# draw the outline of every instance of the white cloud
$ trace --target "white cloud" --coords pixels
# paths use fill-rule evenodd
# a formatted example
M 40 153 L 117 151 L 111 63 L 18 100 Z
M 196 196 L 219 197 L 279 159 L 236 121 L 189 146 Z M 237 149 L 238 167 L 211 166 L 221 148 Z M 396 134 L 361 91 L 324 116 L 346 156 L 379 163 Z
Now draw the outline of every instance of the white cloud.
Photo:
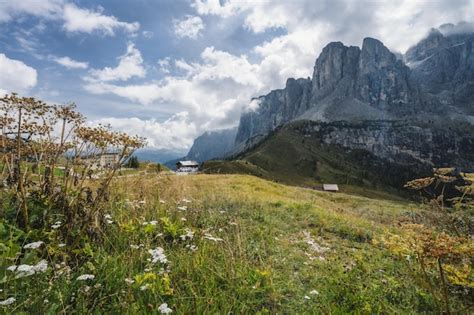
M 194 7 L 199 14 L 204 15 L 218 15 L 222 17 L 229 17 L 237 13 L 240 9 L 240 5 L 234 1 L 227 1 L 221 4 L 220 0 L 196 0 L 192 3 L 192 7 Z M 243 5 L 245 1 L 241 1 Z
M 183 151 L 190 147 L 198 129 L 195 123 L 190 120 L 187 112 L 179 112 L 163 122 L 159 122 L 154 119 L 140 119 L 135 117 L 129 118 L 116 118 L 112 117 L 104 118 L 92 121 L 92 125 L 103 124 L 110 124 L 114 129 L 123 131 L 133 135 L 136 134 L 147 137 L 147 145 L 156 149 L 165 149 L 175 151 Z
M 102 14 L 103 9 L 99 7 L 95 10 L 91 10 L 79 7 L 73 3 L 62 0 L 3 0 L 0 6 L 0 23 L 4 22 L 8 22 L 22 15 L 32 15 L 51 20 L 58 20 L 63 22 L 63 27 L 67 32 L 76 33 L 80 32 L 85 33 L 89 33 L 98 32 L 105 35 L 113 36 L 118 28 L 130 33 L 136 33 L 140 27 L 138 22 L 129 23 L 118 20 L 116 17 Z
M 159 70 L 166 74 L 170 73 L 170 59 L 169 57 L 165 57 L 167 58 L 159 59 L 158 62 Z
M 26 92 L 37 84 L 37 71 L 33 68 L 18 60 L 10 59 L 4 54 L 0 54 L 0 92 L 2 95 L 6 93 L 13 92 Z
M 142 36 L 145 38 L 149 39 L 153 37 L 154 36 L 154 32 L 150 31 L 145 31 L 147 30 L 143 31 L 142 32 Z
M 130 33 L 136 32 L 140 26 L 138 22 L 129 23 L 120 21 L 115 17 L 104 15 L 99 11 L 94 11 L 80 8 L 73 4 L 70 3 L 65 5 L 63 10 L 64 26 L 65 29 L 70 32 L 80 32 L 91 33 L 95 31 L 101 32 L 107 35 L 114 35 L 114 29 L 122 29 Z
M 142 78 L 146 76 L 146 71 L 143 65 L 143 59 L 139 50 L 130 42 L 127 46 L 127 52 L 123 55 L 119 57 L 119 63 L 115 68 L 107 67 L 100 69 L 93 69 L 89 71 L 90 76 L 84 78 L 89 81 L 98 81 L 103 82 L 112 81 L 116 81 L 120 80 L 125 81 L 133 77 L 137 77 Z
M 54 57 L 53 60 L 54 61 L 59 64 L 69 69 L 87 69 L 88 67 L 88 63 L 86 62 L 82 62 L 71 59 L 70 57 L 65 56 L 63 57 Z
M 14 0 L 2 0 L 0 7 L 0 22 L 7 22 L 15 18 L 15 16 L 22 14 L 26 14 L 49 18 L 57 18 L 58 13 L 62 11 L 62 0 L 24 0 L 20 1 Z
M 285 0 L 265 1 L 252 1 L 230 0 L 221 3 L 219 0 L 195 0 L 192 5 L 200 15 L 215 15 L 227 19 L 232 16 L 239 17 L 244 20 L 244 26 L 255 33 L 260 33 L 273 28 L 282 28 L 287 31 L 286 38 L 291 37 L 294 32 L 300 32 L 310 29 L 314 31 L 313 36 L 317 36 L 320 40 L 313 57 L 314 59 L 324 45 L 331 41 L 341 40 L 347 44 L 361 44 L 363 37 L 369 36 L 379 38 L 391 49 L 403 52 L 426 35 L 430 28 L 449 22 L 470 21 L 474 19 L 473 0 L 435 1 L 414 1 L 410 0 L 388 1 L 377 1 L 367 0 L 359 1 L 345 0 L 333 1 L 327 0 L 315 1 L 311 0 L 289 1 Z M 311 41 L 312 37 L 305 38 Z
M 112 84 L 105 82 L 88 82 L 84 87 L 88 92 L 96 94 L 114 94 L 145 105 L 158 106 L 164 111 L 186 112 L 187 127 L 182 124 L 174 124 L 172 128 L 192 128 L 183 135 L 178 131 L 172 130 L 172 134 L 179 134 L 183 145 L 192 143 L 193 139 L 201 133 L 207 130 L 235 126 L 242 109 L 248 102 L 251 97 L 259 94 L 267 87 L 260 79 L 261 73 L 258 65 L 252 64 L 245 55 L 237 56 L 208 46 L 201 54 L 201 59 L 199 63 L 187 63 L 182 60 L 165 59 L 162 63 L 173 69 L 172 73 L 181 72 L 179 76 L 168 76 L 157 82 L 149 82 L 144 84 L 124 85 Z
M 201 18 L 197 16 L 186 15 L 184 19 L 180 20 L 174 20 L 173 22 L 174 32 L 178 37 L 182 38 L 187 37 L 193 39 L 197 39 L 201 32 L 205 26 Z

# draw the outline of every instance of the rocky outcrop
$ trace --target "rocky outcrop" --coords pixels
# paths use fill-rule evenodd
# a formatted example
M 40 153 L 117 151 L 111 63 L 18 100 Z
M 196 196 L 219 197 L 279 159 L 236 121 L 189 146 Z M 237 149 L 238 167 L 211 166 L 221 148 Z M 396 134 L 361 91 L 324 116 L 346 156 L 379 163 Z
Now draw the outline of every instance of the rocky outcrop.
M 284 89 L 275 90 L 266 95 L 251 100 L 258 103 L 258 108 L 254 111 L 249 111 L 241 115 L 239 127 L 235 141 L 238 144 L 248 139 L 258 135 L 264 135 L 270 131 L 300 115 L 306 111 L 309 107 L 311 91 L 311 80 L 307 79 L 300 79 L 296 80 L 290 77 L 287 81 Z
M 428 125 L 415 125 L 399 121 L 369 121 L 353 123 L 339 121 L 330 123 L 318 122 L 309 122 L 297 124 L 293 128 L 299 132 L 302 137 L 316 137 L 322 144 L 339 146 L 347 149 L 358 150 L 365 150 L 380 158 L 390 162 L 407 165 L 417 163 L 440 167 L 449 167 L 455 165 L 459 168 L 468 171 L 474 171 L 474 134 L 465 129 L 455 130 L 449 127 L 441 128 Z
M 288 80 L 285 89 L 276 90 L 258 98 L 259 106 L 255 111 L 247 112 L 242 115 L 236 142 L 239 143 L 258 134 L 265 134 L 278 126 L 295 119 L 307 119 L 323 121 L 382 119 L 401 119 L 423 111 L 427 112 L 431 109 L 424 104 L 416 84 L 411 81 L 409 68 L 379 41 L 372 38 L 366 38 L 363 42 L 362 48 L 352 46 L 348 47 L 339 42 L 330 43 L 324 49 L 316 61 L 312 79 Z
M 234 147 L 234 142 L 237 130 L 236 126 L 235 128 L 219 130 L 214 131 L 206 132 L 194 140 L 194 142 L 190 150 L 187 155 L 184 159 L 197 161 L 202 162 L 215 158 L 223 157 L 224 155 Z
M 390 141 L 402 141 L 404 137 L 417 140 L 412 143 L 420 147 L 418 159 L 431 164 L 451 164 L 455 162 L 467 167 L 473 166 L 464 160 L 440 151 L 455 152 L 460 156 L 472 156 L 474 150 L 470 141 L 465 140 L 464 134 L 472 133 L 474 121 L 474 54 L 473 50 L 474 34 L 472 25 L 444 25 L 437 30 L 433 30 L 426 38 L 408 50 L 404 56 L 395 55 L 377 39 L 365 38 L 361 47 L 346 46 L 340 42 L 334 42 L 327 45 L 316 60 L 312 79 L 289 79 L 284 89 L 274 91 L 255 99 L 259 105 L 256 109 L 242 114 L 236 138 L 236 151 L 249 148 L 278 127 L 295 120 L 310 120 L 330 123 L 344 121 L 349 123 L 386 121 L 403 123 L 404 128 L 379 129 L 379 134 L 391 136 L 372 145 L 373 139 L 358 138 L 359 129 L 348 127 L 345 134 L 339 133 L 344 141 L 328 137 L 328 143 L 332 142 L 350 147 L 355 146 L 377 151 L 380 145 L 388 147 L 382 157 L 387 158 L 400 156 L 397 148 L 404 147 Z M 425 155 L 423 148 L 433 142 L 432 154 Z M 428 129 L 420 128 L 424 123 L 429 123 Z
M 456 25 L 448 24 L 437 29 L 433 29 L 427 37 L 419 43 L 408 50 L 405 56 L 407 63 L 411 69 L 411 78 L 418 84 L 429 99 L 433 102 L 437 102 L 444 108 L 445 108 L 451 117 L 461 117 L 466 118 L 474 123 L 474 52 L 473 48 L 474 40 L 474 34 L 461 24 Z

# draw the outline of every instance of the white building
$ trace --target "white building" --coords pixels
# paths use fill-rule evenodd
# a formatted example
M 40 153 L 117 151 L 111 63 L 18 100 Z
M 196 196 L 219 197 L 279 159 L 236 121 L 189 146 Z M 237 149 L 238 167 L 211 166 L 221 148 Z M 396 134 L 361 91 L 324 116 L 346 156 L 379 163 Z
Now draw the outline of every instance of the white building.
M 337 184 L 323 184 L 323 190 L 325 191 L 334 192 L 338 192 L 339 190 L 339 189 Z
M 118 153 L 104 153 L 100 156 L 99 165 L 100 167 L 104 168 L 109 167 L 113 167 L 118 163 L 120 158 Z
M 176 163 L 176 172 L 181 173 L 194 173 L 198 171 L 199 169 L 199 163 L 195 161 L 178 161 L 180 162 Z

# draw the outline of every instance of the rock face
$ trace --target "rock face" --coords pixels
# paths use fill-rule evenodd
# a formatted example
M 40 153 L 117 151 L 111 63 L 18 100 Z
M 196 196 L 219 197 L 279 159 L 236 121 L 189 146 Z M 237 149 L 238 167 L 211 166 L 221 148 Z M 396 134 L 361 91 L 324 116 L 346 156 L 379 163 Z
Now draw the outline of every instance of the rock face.
M 313 136 L 319 139 L 322 144 L 340 146 L 344 148 L 355 150 L 365 150 L 384 160 L 400 164 L 412 164 L 417 163 L 440 167 L 448 167 L 454 165 L 462 169 L 472 170 L 474 166 L 474 133 L 464 132 L 447 128 L 440 128 L 426 125 L 415 125 L 399 121 L 369 121 L 354 123 L 340 121 L 331 123 L 315 122 L 309 122 L 292 127 L 299 131 L 302 137 L 309 137 Z
M 424 93 L 433 101 L 437 101 L 453 115 L 463 116 L 468 115 L 471 122 L 474 122 L 474 52 L 473 48 L 474 40 L 474 33 L 458 32 L 459 28 L 463 25 L 455 25 L 450 24 L 441 26 L 440 30 L 434 29 L 430 32 L 429 36 L 408 50 L 405 56 L 407 63 L 411 69 L 411 78 L 418 83 Z
M 260 105 L 255 113 L 252 111 L 242 114 L 236 138 L 236 145 L 256 135 L 263 135 L 307 111 L 309 104 L 311 92 L 311 80 L 307 79 L 300 79 L 296 80 L 291 78 L 286 81 L 286 88 L 272 91 L 268 94 L 252 100 Z
M 456 142 L 457 137 L 445 138 L 437 130 L 446 130 L 445 126 L 456 129 L 458 125 L 469 126 L 462 129 L 467 133 L 472 133 L 474 124 L 474 53 L 473 49 L 474 35 L 470 26 L 444 25 L 438 30 L 434 30 L 423 40 L 408 50 L 404 56 L 396 56 L 378 40 L 371 38 L 365 38 L 361 48 L 352 46 L 348 47 L 339 42 L 330 43 L 322 51 L 315 64 L 312 79 L 288 79 L 284 89 L 272 91 L 268 94 L 255 99 L 259 105 L 256 109 L 242 114 L 235 141 L 237 148 L 248 148 L 248 143 L 256 143 L 251 139 L 260 139 L 280 126 L 296 120 L 310 120 L 324 122 L 396 121 L 405 123 L 404 128 L 382 128 L 385 134 L 392 135 L 388 139 L 377 137 L 357 142 L 356 130 L 347 129 L 342 144 L 350 147 L 358 143 L 359 147 L 371 150 L 375 147 L 386 146 L 393 149 L 385 152 L 385 157 L 395 156 L 398 146 L 392 143 L 395 134 L 399 133 L 398 141 L 404 137 L 415 139 L 416 134 L 421 151 L 427 142 L 442 139 L 439 149 L 454 150 L 460 154 L 473 154 L 473 147 L 463 142 Z M 453 161 L 450 156 L 432 150 L 433 154 L 427 156 L 425 163 Z M 461 165 L 473 166 L 472 161 L 466 164 L 460 159 L 456 159 Z M 339 144 L 341 140 L 335 137 L 327 141 Z M 429 122 L 429 131 L 419 126 Z M 455 149 L 446 145 L 450 141 L 456 145 Z M 461 147 L 466 144 L 468 149 Z
M 229 151 L 233 148 L 237 129 L 235 126 L 235 128 L 219 130 L 217 131 L 206 132 L 194 140 L 194 142 L 190 150 L 187 155 L 184 159 L 193 160 L 200 162 L 203 162 L 214 158 L 218 158 L 223 156 Z
M 236 140 L 236 144 L 255 136 L 264 134 L 287 122 L 298 119 L 308 119 L 321 121 L 397 120 L 438 120 L 446 118 L 474 122 L 474 53 L 473 49 L 474 35 L 466 26 L 463 33 L 457 33 L 452 30 L 460 26 L 444 25 L 438 30 L 434 30 L 423 40 L 408 50 L 404 57 L 406 64 L 379 41 L 372 38 L 365 38 L 361 48 L 352 46 L 348 47 L 339 42 L 329 43 L 316 60 L 312 79 L 289 79 L 284 89 L 276 90 L 258 98 L 259 107 L 255 110 L 242 114 Z

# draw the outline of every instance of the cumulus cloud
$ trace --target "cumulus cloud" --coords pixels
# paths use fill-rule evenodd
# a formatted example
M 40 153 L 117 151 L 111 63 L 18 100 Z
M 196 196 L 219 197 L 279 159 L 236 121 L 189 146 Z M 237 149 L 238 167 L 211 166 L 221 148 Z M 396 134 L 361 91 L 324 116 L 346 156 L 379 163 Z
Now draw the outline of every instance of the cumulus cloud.
M 53 57 L 53 61 L 54 61 L 60 65 L 61 65 L 69 69 L 87 69 L 88 67 L 88 63 L 86 62 L 82 62 L 71 59 L 70 57 L 65 56 L 63 57 Z
M 184 19 L 180 20 L 173 20 L 174 33 L 180 38 L 187 37 L 193 39 L 197 39 L 201 32 L 205 26 L 201 18 L 197 16 L 186 15 Z
M 159 122 L 154 119 L 140 119 L 135 117 L 129 118 L 118 118 L 110 117 L 98 119 L 91 122 L 92 125 L 103 124 L 110 124 L 114 129 L 123 131 L 132 134 L 143 135 L 147 137 L 147 145 L 156 149 L 163 149 L 177 151 L 183 151 L 190 147 L 198 129 L 195 122 L 191 121 L 187 112 L 179 112 L 163 122 Z
M 8 58 L 5 54 L 0 54 L 0 94 L 4 95 L 3 94 L 11 92 L 26 92 L 37 84 L 37 71 L 33 68 L 27 65 L 21 61 Z
M 57 18 L 62 9 L 62 0 L 44 0 L 40 1 L 36 0 L 25 0 L 21 1 L 11 0 L 2 0 L 0 7 L 0 22 L 9 22 L 17 16 L 23 14 L 33 15 L 42 17 L 51 18 Z
M 178 125 L 173 118 L 173 124 L 168 123 L 169 133 L 163 134 L 162 141 L 168 143 L 176 141 L 165 140 L 173 134 L 179 134 L 186 139 L 181 141 L 182 145 L 191 144 L 194 137 L 207 130 L 235 126 L 240 115 L 242 107 L 248 103 L 251 97 L 261 93 L 265 87 L 265 83 L 260 80 L 261 74 L 258 65 L 251 63 L 245 55 L 238 56 L 209 47 L 202 51 L 200 62 L 188 63 L 182 60 L 165 59 L 162 63 L 171 69 L 173 73 L 180 72 L 180 75 L 168 75 L 163 79 L 156 82 L 149 82 L 142 84 L 134 84 L 122 85 L 105 82 L 89 82 L 84 86 L 87 91 L 96 94 L 114 94 L 145 105 L 169 109 L 179 112 L 186 112 L 186 120 L 182 117 Z M 191 128 L 183 134 L 181 128 Z M 156 125 L 156 120 L 152 126 Z
M 107 35 L 114 35 L 114 29 L 122 29 L 130 33 L 136 32 L 140 26 L 138 22 L 129 23 L 120 21 L 114 16 L 103 15 L 101 11 L 94 11 L 77 7 L 75 4 L 70 3 L 65 5 L 63 9 L 64 27 L 68 32 L 81 32 L 90 33 L 97 31 Z
M 137 32 L 140 27 L 139 22 L 124 22 L 119 20 L 113 16 L 103 14 L 103 8 L 99 7 L 95 10 L 88 9 L 79 7 L 73 3 L 63 0 L 24 0 L 20 1 L 12 0 L 3 0 L 0 6 L 0 23 L 4 22 L 8 22 L 22 15 L 31 15 L 53 20 L 58 20 L 63 22 L 63 29 L 72 33 L 90 33 L 97 32 L 106 35 L 113 36 L 116 30 L 120 29 L 131 34 Z
M 349 44 L 360 44 L 363 38 L 369 36 L 379 38 L 389 47 L 394 50 L 403 52 L 425 35 L 431 27 L 438 26 L 447 22 L 472 21 L 474 17 L 474 13 L 472 0 L 435 1 L 413 1 L 409 0 L 389 1 L 380 1 L 364 0 L 355 2 L 350 0 L 342 0 L 336 1 L 328 0 L 314 1 L 310 0 L 292 1 L 280 0 L 270 1 L 250 1 L 230 0 L 223 2 L 216 0 L 195 0 L 192 5 L 200 15 L 214 15 L 226 18 L 240 15 L 249 30 L 255 33 L 260 33 L 273 28 L 282 28 L 287 31 L 286 39 L 296 32 L 301 32 L 307 29 L 313 29 L 313 36 L 319 36 L 321 41 L 317 46 L 313 54 L 318 53 L 323 45 L 330 41 L 341 40 Z
M 85 78 L 88 81 L 97 81 L 101 82 L 114 81 L 119 81 L 117 80 L 125 81 L 133 77 L 137 77 L 142 78 L 146 76 L 146 71 L 143 65 L 143 59 L 139 50 L 135 47 L 133 43 L 129 43 L 127 46 L 127 50 L 125 54 L 119 57 L 119 63 L 115 68 L 107 67 L 100 69 L 94 69 L 90 70 L 89 76 Z

